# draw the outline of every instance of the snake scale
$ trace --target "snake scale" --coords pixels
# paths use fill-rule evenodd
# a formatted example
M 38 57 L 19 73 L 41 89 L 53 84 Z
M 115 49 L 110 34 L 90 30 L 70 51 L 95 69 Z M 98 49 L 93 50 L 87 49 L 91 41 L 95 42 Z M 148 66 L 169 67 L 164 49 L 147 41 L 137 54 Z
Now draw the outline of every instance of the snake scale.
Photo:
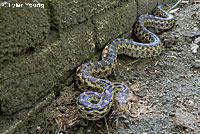
M 153 27 L 156 29 L 166 30 L 171 28 L 174 26 L 175 20 L 173 15 L 164 10 L 164 6 L 160 5 L 153 10 L 154 15 L 144 14 L 139 16 L 138 20 L 134 26 L 134 35 L 142 42 L 136 42 L 132 40 L 121 38 L 116 39 L 111 42 L 111 44 L 107 45 L 104 49 L 102 53 L 102 60 L 99 61 L 86 63 L 77 68 L 76 77 L 76 82 L 79 88 L 85 91 L 78 97 L 77 106 L 80 116 L 88 120 L 98 120 L 103 117 L 108 113 L 112 106 L 113 102 L 116 102 L 117 106 L 118 106 L 119 110 L 124 111 L 127 109 L 127 105 L 129 101 L 129 88 L 125 84 L 117 82 L 113 82 L 103 79 L 102 78 L 111 74 L 113 71 L 117 64 L 117 54 L 124 54 L 132 57 L 141 58 L 156 56 L 160 54 L 162 50 L 163 45 L 158 37 L 153 33 L 148 30 L 147 27 Z

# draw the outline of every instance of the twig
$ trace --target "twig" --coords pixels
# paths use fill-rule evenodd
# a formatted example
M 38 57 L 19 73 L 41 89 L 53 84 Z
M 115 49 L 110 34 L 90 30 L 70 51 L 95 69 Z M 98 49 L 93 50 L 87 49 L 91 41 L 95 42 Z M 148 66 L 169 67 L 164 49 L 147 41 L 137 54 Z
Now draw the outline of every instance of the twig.
M 179 0 L 176 4 L 169 9 L 168 8 L 168 12 L 172 10 L 174 8 L 181 2 L 183 1 L 181 0 Z
M 141 115 L 142 112 L 146 109 L 150 108 L 152 105 L 144 107 L 135 115 L 130 114 L 130 115 L 132 118 L 136 118 L 140 115 Z
M 138 60 L 135 60 L 125 65 L 127 66 L 131 65 L 139 61 L 141 61 L 141 59 L 136 59 Z
M 104 117 L 105 123 L 107 131 L 107 134 L 109 134 L 109 130 L 107 122 L 105 115 Z

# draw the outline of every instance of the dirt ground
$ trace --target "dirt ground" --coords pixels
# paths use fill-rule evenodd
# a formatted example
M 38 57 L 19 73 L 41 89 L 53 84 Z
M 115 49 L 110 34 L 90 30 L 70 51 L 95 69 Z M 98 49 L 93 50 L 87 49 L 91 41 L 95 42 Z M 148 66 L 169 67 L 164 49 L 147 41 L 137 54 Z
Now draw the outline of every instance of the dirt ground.
M 117 112 L 115 105 L 112 110 L 106 118 L 99 121 L 88 121 L 79 119 L 75 102 L 76 98 L 81 92 L 76 87 L 73 81 L 71 82 L 69 86 L 65 86 L 61 92 L 56 95 L 58 97 L 49 106 L 40 111 L 29 119 L 21 128 L 15 131 L 16 134 L 21 133 L 33 134 L 37 133 L 42 134 L 82 134 L 89 133 L 93 134 L 114 133 L 126 134 L 130 133 L 139 134 L 198 134 L 200 133 L 200 51 L 198 48 L 200 44 L 200 5 L 181 5 L 180 10 L 175 12 L 176 19 L 177 21 L 173 29 L 163 33 L 159 36 L 165 45 L 165 47 L 161 55 L 156 57 L 145 59 L 136 59 L 123 55 L 118 58 L 121 65 L 116 68 L 115 71 L 116 76 L 110 76 L 111 81 L 125 82 L 130 88 L 133 93 L 133 96 L 126 114 Z

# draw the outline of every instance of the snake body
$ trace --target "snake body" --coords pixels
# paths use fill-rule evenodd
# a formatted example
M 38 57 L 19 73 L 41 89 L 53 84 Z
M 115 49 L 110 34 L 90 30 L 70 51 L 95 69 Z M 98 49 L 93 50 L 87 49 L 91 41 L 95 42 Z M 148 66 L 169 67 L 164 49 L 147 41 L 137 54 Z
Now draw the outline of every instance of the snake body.
M 110 44 L 105 47 L 102 53 L 102 60 L 99 61 L 86 63 L 77 68 L 76 76 L 76 82 L 79 88 L 85 91 L 79 97 L 77 103 L 78 110 L 80 115 L 84 118 L 90 120 L 97 120 L 105 116 L 109 111 L 114 101 L 114 98 L 118 98 L 115 101 L 121 111 L 125 111 L 127 108 L 127 104 L 129 100 L 129 88 L 125 84 L 116 82 L 112 82 L 101 78 L 102 78 L 111 74 L 116 66 L 117 62 L 117 54 L 125 54 L 132 57 L 141 58 L 156 56 L 160 54 L 163 46 L 159 38 L 153 33 L 149 31 L 146 27 L 155 27 L 156 29 L 160 29 L 164 30 L 172 28 L 175 22 L 174 16 L 163 9 L 163 5 L 159 5 L 153 11 L 154 15 L 145 14 L 140 16 L 137 21 L 135 25 L 134 30 L 135 36 L 143 43 L 133 41 L 128 39 L 120 38 L 113 40 Z M 87 91 L 88 89 L 93 91 Z M 117 95 L 117 97 L 113 96 Z

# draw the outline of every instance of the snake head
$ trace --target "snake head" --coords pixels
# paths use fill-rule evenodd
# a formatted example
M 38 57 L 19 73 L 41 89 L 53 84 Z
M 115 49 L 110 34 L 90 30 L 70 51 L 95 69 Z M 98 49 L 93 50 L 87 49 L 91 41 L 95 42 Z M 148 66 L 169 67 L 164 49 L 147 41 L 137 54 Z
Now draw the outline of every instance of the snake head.
M 115 98 L 117 105 L 120 111 L 122 111 L 122 112 L 127 110 L 128 108 L 128 103 L 130 99 L 130 94 L 129 96 L 130 92 L 129 94 L 129 89 L 125 84 L 119 83 L 122 84 L 118 87 L 116 88 L 119 88 L 117 94 L 116 92 Z

